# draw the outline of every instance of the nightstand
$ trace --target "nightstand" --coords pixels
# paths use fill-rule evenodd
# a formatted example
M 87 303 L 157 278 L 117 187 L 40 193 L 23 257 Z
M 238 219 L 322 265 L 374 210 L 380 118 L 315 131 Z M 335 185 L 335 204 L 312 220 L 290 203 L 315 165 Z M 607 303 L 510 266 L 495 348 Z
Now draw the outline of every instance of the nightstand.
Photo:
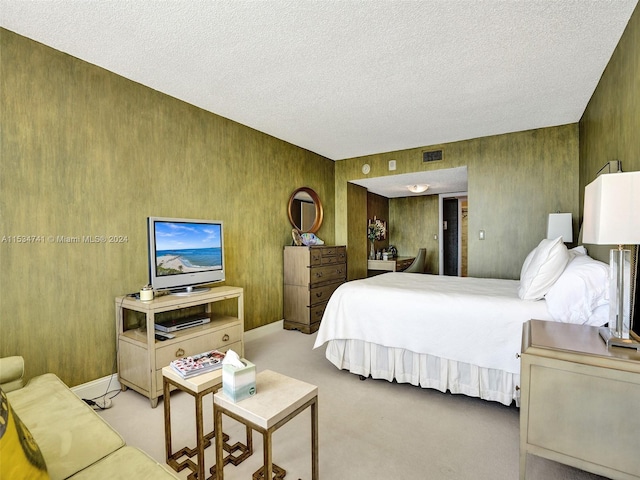
M 520 446 L 520 479 L 525 480 L 527 453 L 533 454 L 614 479 L 640 479 L 640 444 L 638 440 L 640 432 L 640 353 L 635 350 L 613 347 L 608 350 L 595 327 L 536 320 L 532 320 L 523 325 L 521 365 Z

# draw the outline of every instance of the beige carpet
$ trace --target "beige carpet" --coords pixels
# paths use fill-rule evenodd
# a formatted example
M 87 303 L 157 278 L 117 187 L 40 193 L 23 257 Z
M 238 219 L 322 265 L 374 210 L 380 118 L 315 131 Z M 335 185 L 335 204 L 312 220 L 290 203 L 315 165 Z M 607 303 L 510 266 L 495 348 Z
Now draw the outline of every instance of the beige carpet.
M 306 335 L 295 331 L 278 330 L 246 342 L 245 356 L 256 364 L 258 370 L 270 369 L 319 386 L 320 477 L 326 480 L 414 479 L 453 480 L 514 480 L 518 478 L 519 460 L 519 412 L 517 408 L 458 395 L 446 394 L 409 385 L 369 379 L 361 381 L 358 376 L 336 369 L 324 356 L 324 348 L 311 350 L 316 335 Z M 113 407 L 100 413 L 124 437 L 128 444 L 141 448 L 162 464 L 165 460 L 162 399 L 156 409 L 152 409 L 147 398 L 129 390 L 113 398 Z M 287 479 L 310 479 L 310 416 L 307 409 L 274 434 L 274 462 L 287 470 Z M 179 391 L 171 395 L 174 449 L 187 445 L 195 447 L 194 398 Z M 532 480 L 595 480 L 601 477 L 530 455 L 528 463 L 528 478 Z M 255 454 L 240 465 L 225 467 L 225 480 L 250 479 L 252 473 L 262 465 L 262 437 L 254 433 Z M 233 442 L 242 439 L 244 428 L 224 416 L 224 431 L 231 435 Z M 211 396 L 205 398 L 205 427 L 210 431 L 212 423 Z M 212 466 L 216 457 L 211 446 L 206 453 L 207 467 Z M 186 480 L 188 469 L 177 474 Z

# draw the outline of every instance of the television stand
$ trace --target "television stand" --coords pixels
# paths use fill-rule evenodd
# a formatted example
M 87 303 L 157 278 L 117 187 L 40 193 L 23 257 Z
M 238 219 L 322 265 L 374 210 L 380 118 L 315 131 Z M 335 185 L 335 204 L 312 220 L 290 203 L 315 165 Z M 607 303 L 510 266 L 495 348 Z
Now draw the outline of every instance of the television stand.
M 150 301 L 142 301 L 126 296 L 115 297 L 115 304 L 118 346 L 117 350 L 118 378 L 123 390 L 130 388 L 149 398 L 152 408 L 157 407 L 158 397 L 163 396 L 162 368 L 169 365 L 172 360 L 214 349 L 224 352 L 231 348 L 240 356 L 244 356 L 244 299 L 242 287 L 218 286 L 198 295 L 182 296 L 163 295 L 157 297 Z M 209 317 L 209 322 L 172 332 L 173 338 L 162 340 L 155 339 L 156 323 L 161 323 L 171 319 L 179 319 L 197 315 Z
M 198 294 L 205 293 L 212 289 L 208 287 L 192 287 L 190 286 L 183 289 L 170 290 L 169 294 L 175 296 L 186 296 L 194 294 Z

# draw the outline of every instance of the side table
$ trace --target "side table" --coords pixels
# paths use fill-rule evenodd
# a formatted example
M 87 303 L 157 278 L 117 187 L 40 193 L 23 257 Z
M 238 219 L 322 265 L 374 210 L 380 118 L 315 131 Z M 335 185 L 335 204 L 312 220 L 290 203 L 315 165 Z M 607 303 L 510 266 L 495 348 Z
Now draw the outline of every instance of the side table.
M 640 353 L 630 349 L 615 347 L 608 348 L 599 336 L 597 327 L 537 320 L 530 320 L 523 325 L 521 365 L 520 446 L 520 479 L 525 480 L 527 471 L 527 455 L 532 454 L 569 465 L 616 480 L 640 479 L 640 463 L 637 446 L 640 421 L 637 411 L 640 400 Z
M 167 366 L 162 368 L 163 382 L 163 395 L 166 463 L 178 472 L 188 467 L 192 473 L 188 475 L 189 480 L 205 480 L 204 450 L 211 444 L 211 440 L 215 435 L 216 429 L 205 435 L 203 430 L 202 397 L 220 388 L 222 384 L 222 369 L 185 379 L 175 372 L 171 367 Z M 172 454 L 170 399 L 170 390 L 172 386 L 195 397 L 196 431 L 196 449 L 184 447 Z M 197 464 L 190 459 L 197 455 Z M 180 463 L 179 459 L 184 456 L 189 457 Z M 222 441 L 225 434 L 219 436 Z
M 215 393 L 213 398 L 214 410 L 214 426 L 216 431 L 222 431 L 222 413 L 261 433 L 264 441 L 264 466 L 253 474 L 253 479 L 272 479 L 275 471 L 277 480 L 283 478 L 286 472 L 272 462 L 272 435 L 275 431 L 308 407 L 311 406 L 311 460 L 312 480 L 318 480 L 319 463 L 318 458 L 318 433 L 317 386 L 306 383 L 266 369 L 256 375 L 256 395 L 235 403 L 222 392 Z M 224 480 L 223 440 L 222 436 L 216 436 L 216 472 L 217 480 Z

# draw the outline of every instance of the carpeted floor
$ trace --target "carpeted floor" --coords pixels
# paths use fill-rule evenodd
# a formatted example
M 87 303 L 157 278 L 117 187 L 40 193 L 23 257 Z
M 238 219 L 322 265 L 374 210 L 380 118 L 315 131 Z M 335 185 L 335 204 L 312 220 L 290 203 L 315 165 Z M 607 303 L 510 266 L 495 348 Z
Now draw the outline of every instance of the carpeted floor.
M 319 389 L 319 439 L 320 477 L 326 480 L 415 479 L 452 480 L 514 480 L 518 478 L 519 460 L 519 409 L 464 396 L 447 394 L 408 385 L 370 379 L 361 382 L 358 376 L 336 369 L 324 356 L 324 348 L 312 350 L 315 336 L 292 331 L 270 329 L 266 335 L 250 335 L 245 347 L 245 357 L 255 363 L 258 371 L 268 369 L 317 385 Z M 165 460 L 162 398 L 156 409 L 152 409 L 147 398 L 128 390 L 113 398 L 113 408 L 101 412 L 102 417 L 119 431 L 128 444 L 141 448 L 162 464 Z M 310 416 L 307 409 L 274 434 L 274 462 L 287 470 L 287 479 L 310 479 Z M 175 391 L 171 396 L 174 450 L 185 445 L 195 446 L 194 397 Z M 530 480 L 595 480 L 601 477 L 537 457 L 529 456 L 527 473 Z M 262 438 L 254 433 L 255 454 L 240 465 L 225 467 L 225 480 L 250 479 L 252 473 L 262 465 Z M 234 442 L 243 438 L 245 428 L 224 416 L 224 430 Z M 205 428 L 210 431 L 212 423 L 211 396 L 205 398 Z M 214 447 L 209 447 L 205 455 L 208 468 L 215 462 Z M 177 475 L 186 479 L 189 470 L 184 470 Z

